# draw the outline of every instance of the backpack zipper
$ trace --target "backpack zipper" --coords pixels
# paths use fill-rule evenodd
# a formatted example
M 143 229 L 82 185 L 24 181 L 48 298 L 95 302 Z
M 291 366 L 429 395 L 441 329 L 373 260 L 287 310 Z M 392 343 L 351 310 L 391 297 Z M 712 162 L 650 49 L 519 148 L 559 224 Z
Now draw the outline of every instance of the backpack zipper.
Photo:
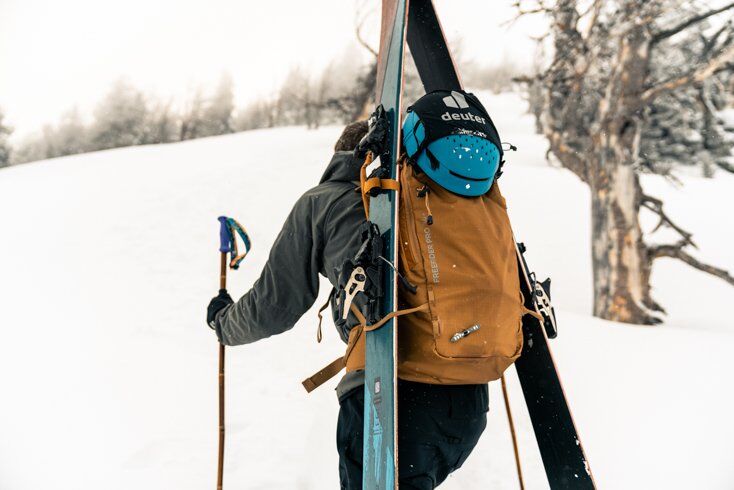
M 433 216 L 430 207 L 429 200 L 430 188 L 424 184 L 423 186 L 417 189 L 417 197 L 424 198 L 424 203 L 427 213 L 426 222 L 429 226 L 433 224 L 434 220 L 433 221 Z

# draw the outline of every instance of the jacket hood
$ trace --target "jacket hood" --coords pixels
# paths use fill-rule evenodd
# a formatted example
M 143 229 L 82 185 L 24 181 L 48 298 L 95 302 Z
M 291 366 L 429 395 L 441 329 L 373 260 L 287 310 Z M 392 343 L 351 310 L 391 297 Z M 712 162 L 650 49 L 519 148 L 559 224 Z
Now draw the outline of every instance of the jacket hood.
M 359 182 L 360 178 L 360 169 L 363 163 L 362 161 L 355 157 L 353 151 L 341 151 L 335 153 L 327 167 L 319 183 L 324 183 L 328 181 L 349 182 Z

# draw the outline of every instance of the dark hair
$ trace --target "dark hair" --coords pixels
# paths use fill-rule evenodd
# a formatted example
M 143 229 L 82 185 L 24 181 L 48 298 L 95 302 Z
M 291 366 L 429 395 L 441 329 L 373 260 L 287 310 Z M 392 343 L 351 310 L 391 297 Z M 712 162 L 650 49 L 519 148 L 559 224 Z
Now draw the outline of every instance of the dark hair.
M 368 133 L 368 125 L 367 121 L 358 121 L 349 124 L 345 127 L 334 148 L 335 151 L 351 151 L 355 149 L 360 141 Z

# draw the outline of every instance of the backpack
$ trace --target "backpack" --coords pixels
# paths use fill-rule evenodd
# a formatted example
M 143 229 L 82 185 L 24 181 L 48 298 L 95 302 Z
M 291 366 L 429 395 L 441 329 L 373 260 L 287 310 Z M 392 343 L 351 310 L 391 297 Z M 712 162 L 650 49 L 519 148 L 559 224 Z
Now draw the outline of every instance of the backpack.
M 302 383 L 309 392 L 345 368 L 349 372 L 365 368 L 365 331 L 377 329 L 389 319 L 397 317 L 398 352 L 397 369 L 399 379 L 432 384 L 477 384 L 499 379 L 503 373 L 520 355 L 523 344 L 521 317 L 527 313 L 520 287 L 516 250 L 505 201 L 495 180 L 488 192 L 478 197 L 465 197 L 449 192 L 431 181 L 404 157 L 399 164 L 399 183 L 383 180 L 374 185 L 397 187 L 400 193 L 398 232 L 400 286 L 398 296 L 398 310 L 382 319 L 375 319 L 371 312 L 380 292 L 375 290 L 375 284 L 380 284 L 379 274 L 356 258 L 345 270 L 336 299 L 341 309 L 349 309 L 361 322 L 351 330 L 345 354 Z M 361 294 L 369 298 L 361 309 L 346 299 Z M 367 210 L 370 184 L 363 171 L 362 186 Z M 366 236 L 361 253 L 376 246 L 367 242 L 377 238 Z

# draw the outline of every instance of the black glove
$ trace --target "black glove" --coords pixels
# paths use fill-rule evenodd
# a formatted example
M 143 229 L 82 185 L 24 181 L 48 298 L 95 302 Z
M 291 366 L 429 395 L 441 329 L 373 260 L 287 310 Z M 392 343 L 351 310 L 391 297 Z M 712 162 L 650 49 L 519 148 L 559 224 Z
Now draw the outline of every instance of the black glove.
M 220 289 L 218 295 L 212 299 L 207 308 L 207 323 L 210 328 L 216 330 L 215 320 L 217 313 L 226 307 L 234 303 L 234 302 L 228 293 L 226 289 Z

